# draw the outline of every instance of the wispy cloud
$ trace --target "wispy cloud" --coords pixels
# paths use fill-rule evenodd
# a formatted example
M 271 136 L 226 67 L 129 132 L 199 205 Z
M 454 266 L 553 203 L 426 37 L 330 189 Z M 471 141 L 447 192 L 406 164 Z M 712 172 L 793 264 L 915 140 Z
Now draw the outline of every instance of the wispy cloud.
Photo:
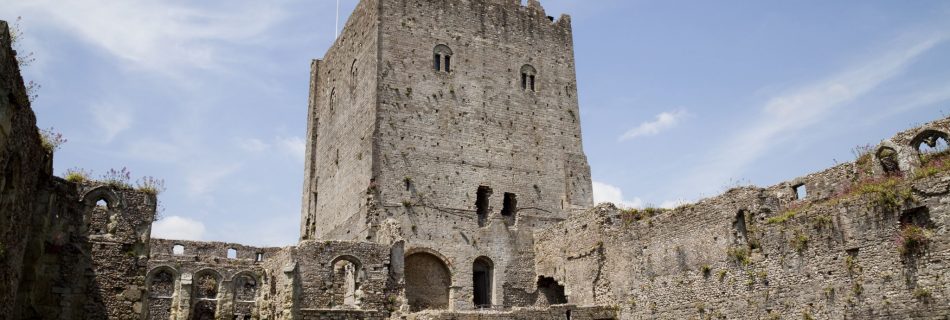
M 679 110 L 664 112 L 657 115 L 655 120 L 642 123 L 636 127 L 625 132 L 619 139 L 621 142 L 639 137 L 656 135 L 665 130 L 670 129 L 678 125 L 681 120 L 690 114 L 684 110 Z
M 158 238 L 182 240 L 195 240 L 193 241 L 203 240 L 206 228 L 202 222 L 179 216 L 169 216 L 152 224 L 152 237 Z
M 72 33 L 81 39 L 135 66 L 162 72 L 172 72 L 181 67 L 213 68 L 221 61 L 229 58 L 222 50 L 219 44 L 246 42 L 265 32 L 284 15 L 277 6 L 262 2 L 246 1 L 229 1 L 226 5 L 201 9 L 170 1 L 133 1 L 81 0 L 73 1 L 35 0 L 5 3 L 6 9 L 26 15 Z
M 716 187 L 732 177 L 740 176 L 742 169 L 761 157 L 773 147 L 813 125 L 826 119 L 841 107 L 869 93 L 886 81 L 900 74 L 918 57 L 937 45 L 947 40 L 947 34 L 936 34 L 914 40 L 898 39 L 891 49 L 826 78 L 770 98 L 764 105 L 760 114 L 741 130 L 716 148 L 706 157 L 707 161 L 703 166 L 697 168 L 677 185 L 693 186 L 699 192 L 712 192 Z

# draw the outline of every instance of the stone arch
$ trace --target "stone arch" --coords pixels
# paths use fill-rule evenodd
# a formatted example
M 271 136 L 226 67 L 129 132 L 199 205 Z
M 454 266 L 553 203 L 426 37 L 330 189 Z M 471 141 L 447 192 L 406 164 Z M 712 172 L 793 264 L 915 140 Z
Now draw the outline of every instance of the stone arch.
M 178 278 L 178 271 L 169 266 L 160 266 L 154 268 L 149 271 L 146 277 L 149 297 L 162 298 L 170 298 L 173 296 L 175 288 L 175 283 Z
M 473 281 L 473 303 L 476 308 L 490 308 L 493 304 L 494 276 L 494 264 L 492 260 L 485 256 L 480 256 L 474 260 L 472 265 Z
M 526 64 L 521 67 L 520 71 L 521 77 L 521 86 L 522 90 L 536 92 L 536 81 L 537 71 L 532 65 Z
M 453 52 L 449 46 L 442 44 L 438 44 L 433 50 L 433 70 L 438 71 L 451 72 L 451 59 Z
M 146 276 L 147 295 L 146 299 L 147 307 L 143 311 L 147 312 L 147 319 L 170 319 L 172 303 L 179 272 L 172 267 L 168 266 L 160 266 L 150 270 Z
M 211 269 L 203 269 L 195 273 L 193 280 L 193 297 L 196 301 L 193 306 L 191 320 L 211 320 L 216 319 L 216 314 L 218 302 L 218 294 L 220 291 L 220 285 L 223 278 L 218 271 Z
M 121 199 L 114 191 L 111 187 L 105 186 L 99 186 L 85 193 L 82 198 L 82 201 L 87 208 L 92 208 L 96 206 L 98 201 L 103 200 L 106 202 L 110 211 L 123 208 L 125 204 L 121 203 Z
M 365 271 L 360 260 L 354 256 L 348 255 L 341 255 L 331 260 L 330 266 L 331 266 L 332 281 L 334 289 L 334 301 L 339 305 L 354 307 L 358 306 L 362 300 L 361 285 L 365 278 Z
M 195 273 L 193 282 L 194 288 L 194 297 L 201 299 L 216 300 L 220 289 L 220 283 L 223 278 L 219 272 L 213 269 L 203 269 Z
M 919 155 L 921 161 L 921 165 L 926 165 L 930 157 L 936 154 L 941 154 L 950 151 L 948 144 L 950 141 L 950 136 L 945 132 L 935 129 L 924 129 L 911 140 L 911 145 Z M 925 150 L 924 146 L 928 147 L 929 150 Z
M 232 277 L 231 282 L 232 282 L 234 297 L 235 301 L 244 302 L 254 302 L 256 299 L 258 291 L 260 287 L 260 281 L 258 276 L 252 271 L 240 271 Z
M 432 250 L 428 249 L 417 248 L 409 251 L 405 257 L 404 268 L 405 268 L 406 298 L 412 312 L 430 309 L 449 309 L 450 289 L 452 282 L 452 273 L 443 256 Z
M 893 148 L 886 146 L 882 146 L 876 151 L 875 155 L 881 168 L 886 175 L 896 174 L 901 172 L 899 161 L 898 151 Z
M 257 299 L 261 286 L 261 278 L 254 272 L 245 270 L 237 273 L 231 278 L 233 296 L 232 313 L 234 319 L 251 319 L 257 306 Z

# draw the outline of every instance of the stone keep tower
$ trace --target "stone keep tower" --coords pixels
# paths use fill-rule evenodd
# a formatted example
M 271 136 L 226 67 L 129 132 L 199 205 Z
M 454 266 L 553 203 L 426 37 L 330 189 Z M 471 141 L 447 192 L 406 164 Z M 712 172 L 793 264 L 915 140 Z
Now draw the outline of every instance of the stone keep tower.
M 361 0 L 341 34 L 323 58 L 312 63 L 301 238 L 392 243 L 404 241 L 407 298 L 413 309 L 438 308 L 469 309 L 476 305 L 532 305 L 539 300 L 533 253 L 533 230 L 567 218 L 572 211 L 593 206 L 589 165 L 582 150 L 571 25 L 569 16 L 548 17 L 537 0 L 523 6 L 519 0 Z

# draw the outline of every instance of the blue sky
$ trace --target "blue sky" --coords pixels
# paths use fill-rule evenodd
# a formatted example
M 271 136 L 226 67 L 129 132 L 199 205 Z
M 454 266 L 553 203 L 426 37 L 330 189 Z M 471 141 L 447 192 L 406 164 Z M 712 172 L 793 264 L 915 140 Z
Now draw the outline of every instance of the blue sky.
M 584 146 L 592 167 L 596 198 L 633 206 L 665 206 L 715 195 L 735 183 L 770 185 L 853 159 L 852 147 L 875 143 L 905 128 L 945 116 L 950 103 L 950 1 L 594 1 L 542 0 L 549 15 L 572 14 L 574 29 Z M 165 212 L 152 233 L 160 237 L 241 242 L 252 245 L 290 245 L 297 240 L 310 59 L 320 58 L 334 38 L 335 1 L 214 1 L 0 0 L 0 19 L 11 21 L 22 15 L 23 49 L 35 52 L 36 62 L 24 70 L 25 77 L 42 85 L 34 105 L 40 128 L 54 127 L 70 140 L 54 155 L 57 174 L 76 167 L 94 171 L 95 177 L 111 168 L 128 167 L 136 178 L 145 175 L 164 178 L 168 190 L 160 196 Z M 340 0 L 343 20 L 357 0 Z

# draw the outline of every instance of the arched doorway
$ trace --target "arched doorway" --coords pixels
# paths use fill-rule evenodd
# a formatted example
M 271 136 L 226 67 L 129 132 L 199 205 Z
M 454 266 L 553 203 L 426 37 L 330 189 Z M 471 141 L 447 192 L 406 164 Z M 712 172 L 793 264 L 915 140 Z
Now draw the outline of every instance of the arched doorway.
M 430 309 L 448 309 L 449 303 L 449 289 L 451 285 L 451 274 L 447 266 L 438 256 L 425 252 L 416 252 L 405 257 L 405 265 L 406 296 L 412 312 Z
M 478 257 L 473 264 L 473 303 L 476 308 L 491 308 L 492 304 L 493 276 L 493 263 L 488 257 Z

